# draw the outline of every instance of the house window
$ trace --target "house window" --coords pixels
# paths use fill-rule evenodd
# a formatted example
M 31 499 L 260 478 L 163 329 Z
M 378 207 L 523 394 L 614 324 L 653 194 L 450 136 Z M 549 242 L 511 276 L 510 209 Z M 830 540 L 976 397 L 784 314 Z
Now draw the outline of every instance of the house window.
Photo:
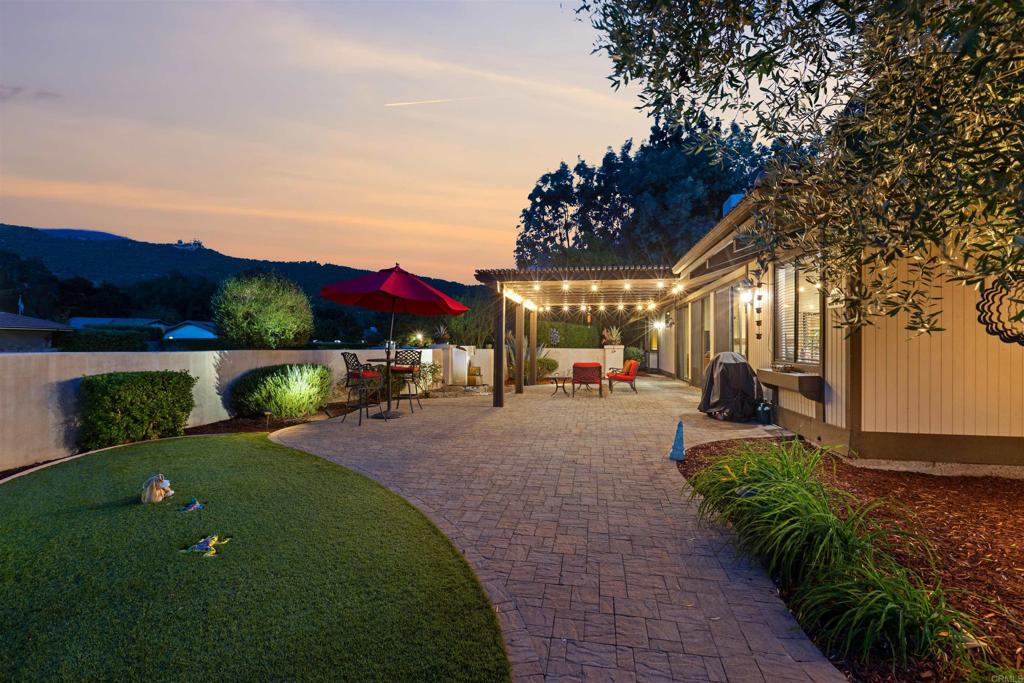
M 821 298 L 818 288 L 806 276 L 791 265 L 783 265 L 776 268 L 775 294 L 776 298 L 776 360 L 783 362 L 817 364 L 821 359 Z
M 730 320 L 731 334 L 731 350 L 736 353 L 747 355 L 747 304 L 743 299 L 743 288 L 737 285 L 732 287 L 730 292 L 731 310 Z

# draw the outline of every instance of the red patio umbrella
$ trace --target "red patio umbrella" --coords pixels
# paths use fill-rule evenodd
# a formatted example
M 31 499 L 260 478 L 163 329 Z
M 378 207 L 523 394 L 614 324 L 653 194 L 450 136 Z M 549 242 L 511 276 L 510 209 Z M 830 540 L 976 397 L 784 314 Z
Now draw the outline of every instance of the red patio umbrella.
M 390 356 L 395 314 L 400 313 L 428 316 L 444 315 L 455 316 L 469 311 L 467 307 L 403 269 L 397 263 L 394 267 L 323 286 L 320 296 L 340 304 L 357 306 L 366 309 L 391 313 L 390 327 L 386 347 L 386 379 L 388 390 L 388 415 L 398 417 L 391 409 L 391 369 Z

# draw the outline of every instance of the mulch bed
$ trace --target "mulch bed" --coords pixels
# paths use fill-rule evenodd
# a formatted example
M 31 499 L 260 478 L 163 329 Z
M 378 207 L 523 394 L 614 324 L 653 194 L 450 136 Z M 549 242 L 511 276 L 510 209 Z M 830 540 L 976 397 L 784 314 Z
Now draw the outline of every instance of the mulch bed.
M 820 480 L 848 492 L 864 502 L 881 498 L 887 501 L 876 513 L 927 539 L 935 553 L 935 568 L 922 552 L 897 552 L 901 561 L 930 580 L 940 582 L 951 605 L 972 616 L 999 661 L 1006 665 L 1024 668 L 1024 481 L 994 477 L 951 477 L 908 472 L 874 470 L 854 466 L 834 455 L 820 471 Z M 686 479 L 726 454 L 741 441 L 728 440 L 688 448 L 685 461 L 677 466 Z M 936 680 L 936 673 L 923 662 L 910 671 L 893 674 L 887 670 L 844 669 L 855 680 L 873 683 Z

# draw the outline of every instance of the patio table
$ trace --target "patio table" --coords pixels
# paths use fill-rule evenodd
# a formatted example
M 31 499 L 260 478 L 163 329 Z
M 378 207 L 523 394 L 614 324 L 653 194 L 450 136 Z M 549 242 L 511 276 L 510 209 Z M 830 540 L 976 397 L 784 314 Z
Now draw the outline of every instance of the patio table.
M 392 410 L 392 389 L 391 384 L 389 381 L 386 389 L 387 403 L 387 419 L 395 419 L 401 416 L 401 412 L 397 410 Z M 369 358 L 368 363 L 374 363 L 383 364 L 389 367 L 395 364 L 395 357 L 380 357 L 378 358 Z M 379 413 L 370 417 L 376 418 L 384 415 Z
M 559 389 L 559 388 L 568 396 L 569 394 L 566 388 L 566 383 L 571 379 L 571 375 L 567 374 L 553 374 L 548 376 L 553 382 L 555 386 L 552 396 L 556 395 Z

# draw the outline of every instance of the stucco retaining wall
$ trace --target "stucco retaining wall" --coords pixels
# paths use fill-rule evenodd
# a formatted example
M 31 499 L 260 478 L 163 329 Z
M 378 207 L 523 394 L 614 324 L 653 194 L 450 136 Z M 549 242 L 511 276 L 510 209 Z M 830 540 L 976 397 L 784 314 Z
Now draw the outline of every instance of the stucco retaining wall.
M 187 370 L 198 379 L 194 392 L 195 405 L 187 426 L 196 426 L 227 419 L 226 398 L 228 387 L 241 375 L 253 368 L 284 363 L 319 363 L 329 366 L 336 380 L 344 378 L 345 368 L 338 350 L 284 351 L 221 351 L 74 353 L 18 353 L 0 354 L 0 471 L 67 456 L 77 452 L 78 387 L 83 376 L 122 371 L 165 370 Z M 444 362 L 444 349 L 426 349 L 423 353 L 424 362 Z M 384 355 L 383 350 L 356 350 L 362 362 Z

